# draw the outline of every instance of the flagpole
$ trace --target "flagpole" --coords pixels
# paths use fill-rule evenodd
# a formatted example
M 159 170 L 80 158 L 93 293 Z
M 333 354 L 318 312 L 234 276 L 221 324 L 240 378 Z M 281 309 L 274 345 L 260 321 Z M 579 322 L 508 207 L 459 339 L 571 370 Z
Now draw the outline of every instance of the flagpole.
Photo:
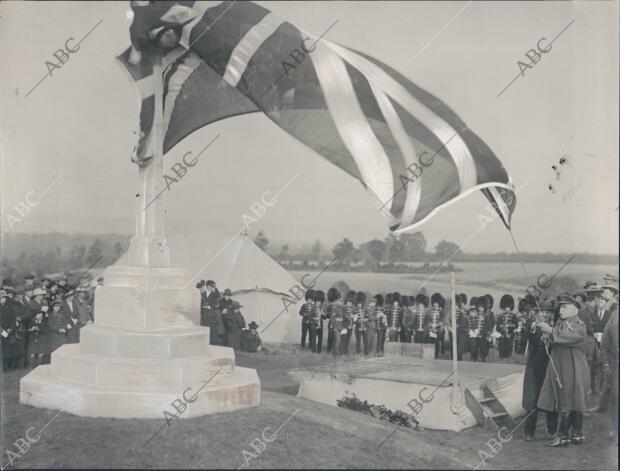
M 452 295 L 451 312 L 452 336 L 452 354 L 454 377 L 454 381 L 455 389 L 459 387 L 458 367 L 457 354 L 457 328 L 456 319 L 455 284 L 455 279 L 454 272 L 451 272 L 451 297 Z
M 139 186 L 137 198 L 136 221 L 136 233 L 130 244 L 129 255 L 129 264 L 146 267 L 169 267 L 169 251 L 164 229 L 164 203 L 165 187 L 163 177 L 163 139 L 163 91 L 162 56 L 159 51 L 152 54 L 153 66 L 154 112 L 152 133 L 153 143 L 153 159 L 148 165 L 139 167 Z

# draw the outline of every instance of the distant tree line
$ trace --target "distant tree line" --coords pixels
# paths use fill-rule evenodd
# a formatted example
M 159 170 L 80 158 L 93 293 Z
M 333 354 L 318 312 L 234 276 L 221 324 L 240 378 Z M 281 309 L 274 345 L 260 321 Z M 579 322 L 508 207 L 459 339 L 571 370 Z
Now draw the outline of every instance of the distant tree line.
M 287 243 L 277 247 L 270 246 L 270 241 L 261 229 L 254 239 L 256 244 L 286 267 L 295 267 L 306 268 L 313 265 L 324 266 L 324 262 L 335 258 L 334 269 L 345 271 L 358 271 L 423 272 L 430 267 L 436 269 L 444 263 L 443 271 L 452 271 L 450 267 L 457 262 L 520 262 L 517 252 L 477 253 L 464 253 L 455 242 L 445 240 L 439 241 L 431 252 L 427 248 L 427 241 L 422 231 L 398 236 L 390 234 L 382 240 L 376 238 L 356 246 L 349 238 L 344 238 L 333 246 L 330 252 L 318 238 L 311 246 L 305 245 L 293 251 Z M 524 262 L 535 263 L 535 262 L 564 263 L 574 254 L 576 263 L 609 264 L 618 264 L 618 255 L 602 255 L 586 253 L 567 254 L 544 252 L 522 252 L 521 256 Z

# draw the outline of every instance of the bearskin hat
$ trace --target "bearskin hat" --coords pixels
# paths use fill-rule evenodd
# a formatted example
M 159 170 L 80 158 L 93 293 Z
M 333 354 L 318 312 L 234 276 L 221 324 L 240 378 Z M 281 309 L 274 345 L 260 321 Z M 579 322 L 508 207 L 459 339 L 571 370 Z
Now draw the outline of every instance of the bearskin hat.
M 366 302 L 366 295 L 365 293 L 360 291 L 361 292 L 357 292 L 356 296 L 355 303 L 358 304 L 364 305 Z
M 312 300 L 314 299 L 315 291 L 311 289 L 308 289 L 305 294 L 305 300 L 308 301 Z
M 443 297 L 440 293 L 437 292 L 432 294 L 431 299 L 431 305 L 437 303 L 441 309 L 444 307 L 445 301 Z
M 403 307 L 408 307 L 409 305 L 409 297 L 406 295 L 402 295 L 401 298 L 400 305 Z
M 428 296 L 422 293 L 418 293 L 416 297 L 416 302 L 417 304 L 421 304 L 425 307 L 428 307 L 428 303 L 429 301 Z
M 314 293 L 314 301 L 317 302 L 324 302 L 325 300 L 325 293 L 321 290 L 315 290 Z
M 378 294 L 374 296 L 374 298 L 376 302 L 377 306 L 383 306 L 384 304 L 384 297 L 380 294 Z
M 386 293 L 385 298 L 385 305 L 387 306 L 391 306 L 392 304 L 392 293 Z
M 482 307 L 485 309 L 489 309 L 489 302 L 487 297 L 485 296 L 481 296 L 477 298 L 476 299 L 476 308 Z
M 467 295 L 464 293 L 462 293 L 458 296 L 460 297 L 460 301 L 462 305 L 466 305 L 467 303 Z
M 356 293 L 355 291 L 351 290 L 349 290 L 346 294 L 345 299 L 345 303 L 352 302 L 350 303 L 355 303 Z
M 487 309 L 492 309 L 493 307 L 494 301 L 493 297 L 489 294 L 486 294 L 485 297 L 487 299 L 487 303 L 488 305 Z
M 408 305 L 411 306 L 415 306 L 416 304 L 416 296 L 412 295 L 408 296 Z
M 333 287 L 328 290 L 327 295 L 327 301 L 331 303 L 339 299 L 340 299 L 341 295 L 338 289 L 334 287 Z
M 518 303 L 518 311 L 521 312 L 525 312 L 529 311 L 529 306 L 526 300 L 524 299 L 520 299 Z
M 401 302 L 401 297 L 400 293 L 396 292 L 395 292 L 393 293 L 392 294 L 392 303 L 397 302 L 400 304 Z
M 514 299 L 511 295 L 507 294 L 504 294 L 500 300 L 500 309 L 506 309 L 513 310 L 514 308 L 515 302 L 514 304 Z

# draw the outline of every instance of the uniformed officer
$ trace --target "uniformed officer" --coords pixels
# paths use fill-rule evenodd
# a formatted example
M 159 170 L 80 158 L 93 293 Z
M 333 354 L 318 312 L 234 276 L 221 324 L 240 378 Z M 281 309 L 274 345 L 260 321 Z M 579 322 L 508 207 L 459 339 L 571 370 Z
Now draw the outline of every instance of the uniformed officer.
M 366 317 L 368 318 L 367 328 L 368 348 L 369 354 L 373 355 L 376 354 L 377 336 L 377 304 L 376 297 L 372 297 L 366 305 L 365 310 Z
M 313 348 L 313 335 L 312 331 L 314 304 L 313 298 L 314 292 L 312 289 L 308 289 L 305 293 L 305 302 L 300 309 L 299 314 L 302 318 L 301 323 L 301 348 L 305 350 L 306 338 L 309 333 L 309 344 L 312 351 L 316 351 Z M 316 335 L 316 331 L 314 331 L 314 335 Z
M 396 342 L 400 340 L 402 317 L 401 296 L 399 292 L 393 292 L 390 297 L 391 304 L 387 304 L 385 312 L 386 314 L 388 326 L 388 342 Z
M 416 303 L 417 305 L 416 312 L 415 326 L 414 343 L 428 343 L 429 339 L 428 338 L 428 296 L 422 293 L 418 293 L 416 296 Z
M 514 298 L 508 294 L 504 294 L 500 300 L 500 309 L 503 311 L 498 316 L 495 328 L 496 331 L 499 336 L 497 341 L 500 358 L 507 358 L 512 356 L 514 332 L 516 328 L 516 316 L 513 311 L 514 307 Z
M 344 315 L 343 324 L 343 332 L 346 328 L 346 333 L 341 336 L 341 353 L 348 355 L 349 353 L 350 340 L 354 329 L 355 304 L 356 292 L 349 289 L 345 297 Z
M 332 348 L 331 352 L 335 355 L 341 354 L 341 335 L 344 329 L 344 334 L 346 334 L 346 330 L 344 327 L 344 308 L 341 295 L 337 288 L 333 287 L 328 290 L 327 297 L 328 302 L 327 311 L 330 322 L 332 337 Z
M 476 362 L 480 358 L 481 361 L 485 361 L 488 354 L 489 348 L 488 335 L 490 334 L 492 326 L 490 323 L 489 308 L 489 302 L 486 296 L 476 297 L 476 310 L 474 315 L 470 314 L 470 338 L 471 360 Z
M 325 300 L 325 295 L 324 291 L 320 290 L 316 290 L 314 293 L 314 315 L 313 319 L 314 327 L 316 331 L 316 352 L 321 353 L 322 351 L 324 326 L 324 322 L 327 317 L 325 306 L 324 304 Z
M 387 318 L 383 310 L 384 303 L 384 299 L 382 295 L 379 294 L 375 296 L 376 306 L 376 310 L 375 319 L 377 334 L 376 351 L 378 356 L 383 356 L 384 352 L 384 346 L 387 327 L 388 327 Z
M 363 344 L 363 351 L 365 356 L 369 356 L 368 330 L 369 318 L 365 308 L 366 298 L 366 294 L 360 291 L 356 294 L 354 319 L 356 343 L 356 353 L 360 354 L 362 350 L 362 342 Z
M 428 329 L 428 337 L 429 343 L 433 343 L 435 346 L 435 358 L 438 358 L 440 353 L 443 340 L 442 323 L 441 325 L 443 309 L 445 302 L 443 296 L 439 293 L 433 293 L 431 297 L 431 310 L 429 314 Z

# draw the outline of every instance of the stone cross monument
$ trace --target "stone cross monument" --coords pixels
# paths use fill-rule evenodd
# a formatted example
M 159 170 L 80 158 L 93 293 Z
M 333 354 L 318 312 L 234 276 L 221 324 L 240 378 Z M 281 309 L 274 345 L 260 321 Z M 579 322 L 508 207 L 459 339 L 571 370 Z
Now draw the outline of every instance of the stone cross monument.
M 95 323 L 81 328 L 79 344 L 65 344 L 52 353 L 50 365 L 39 366 L 21 379 L 20 386 L 20 403 L 61 410 L 81 416 L 125 418 L 164 418 L 164 411 L 186 418 L 258 405 L 260 400 L 260 382 L 254 369 L 236 367 L 233 349 L 209 344 L 209 328 L 196 326 L 183 314 L 200 312 L 200 292 L 192 286 L 192 279 L 186 269 L 170 267 L 170 256 L 164 230 L 163 147 L 161 57 L 155 59 L 154 76 L 159 82 L 155 96 L 155 154 L 149 165 L 139 168 L 139 186 L 136 213 L 136 232 L 130 243 L 127 266 L 112 265 L 104 271 L 104 285 L 95 289 Z M 186 405 L 175 410 L 171 405 L 180 400 Z

